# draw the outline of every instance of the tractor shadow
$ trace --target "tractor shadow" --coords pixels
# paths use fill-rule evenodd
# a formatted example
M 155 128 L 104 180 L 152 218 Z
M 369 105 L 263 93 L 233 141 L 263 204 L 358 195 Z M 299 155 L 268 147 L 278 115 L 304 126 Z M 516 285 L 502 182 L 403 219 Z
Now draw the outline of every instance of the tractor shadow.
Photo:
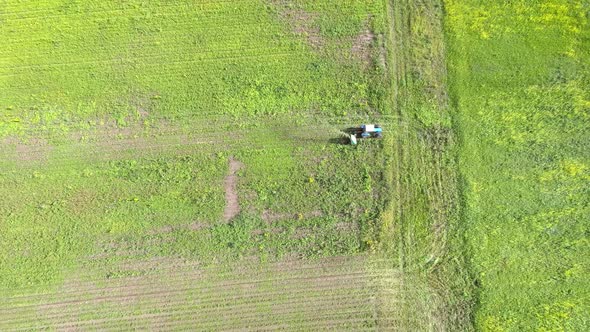
M 360 138 L 360 134 L 362 133 L 362 129 L 353 127 L 349 127 L 349 128 L 342 129 L 339 136 L 329 139 L 328 142 L 329 144 L 344 145 L 350 145 L 350 135 L 354 135 L 358 138 Z
M 353 134 L 357 136 L 358 137 L 360 137 L 361 132 L 362 134 L 362 129 L 357 127 L 348 127 L 350 128 L 343 129 L 342 132 L 348 135 L 353 135 Z
M 329 139 L 328 142 L 329 144 L 342 145 L 350 145 L 350 139 L 348 136 L 342 135 L 341 136 Z

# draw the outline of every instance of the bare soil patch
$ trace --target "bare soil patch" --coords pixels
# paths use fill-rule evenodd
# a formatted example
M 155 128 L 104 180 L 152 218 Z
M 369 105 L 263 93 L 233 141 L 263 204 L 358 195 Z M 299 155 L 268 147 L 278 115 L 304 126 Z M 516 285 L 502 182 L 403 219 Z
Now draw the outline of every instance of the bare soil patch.
M 90 211 L 94 212 L 92 209 L 97 199 L 98 195 L 94 191 L 84 188 L 77 190 L 71 197 L 68 202 L 69 209 L 78 215 L 81 215 Z
M 261 217 L 265 222 L 269 224 L 277 221 L 289 219 L 295 219 L 293 220 L 320 217 L 324 214 L 321 211 L 317 210 L 306 213 L 293 214 L 291 213 L 281 213 L 272 211 L 267 209 L 263 211 Z
M 166 225 L 159 227 L 157 227 L 149 231 L 148 234 L 153 235 L 170 233 L 174 231 L 181 230 L 199 231 L 204 230 L 210 227 L 211 225 L 205 222 L 198 221 L 194 221 L 189 224 L 173 225 Z
M 313 234 L 313 229 L 312 229 L 308 227 L 300 227 L 295 230 L 292 236 L 295 239 L 300 239 L 305 238 Z
M 271 223 L 280 220 L 292 218 L 295 216 L 293 214 L 283 213 L 278 213 L 267 209 L 263 211 L 261 216 L 264 221 L 268 223 Z
M 4 149 L 8 150 L 14 148 L 15 161 L 24 163 L 41 162 L 47 160 L 48 154 L 53 150 L 53 146 L 46 140 L 41 138 L 32 138 L 25 141 L 17 138 L 7 138 L 0 141 L 0 150 Z
M 375 38 L 374 34 L 369 28 L 365 28 L 353 41 L 352 47 L 351 51 L 353 55 L 361 60 L 364 64 L 369 65 L 371 62 L 371 52 Z
M 239 214 L 240 210 L 239 200 L 237 188 L 238 180 L 237 172 L 243 167 L 242 163 L 230 156 L 229 161 L 229 170 L 228 174 L 225 179 L 224 184 L 226 204 L 223 216 L 224 221 L 228 222 L 232 219 Z
M 194 221 L 194 222 L 188 225 L 188 229 L 194 231 L 199 231 L 205 229 L 209 227 L 209 224 L 208 224 L 204 222 Z
M 359 230 L 360 229 L 360 225 L 358 223 L 354 222 L 340 222 L 336 224 L 335 227 L 338 231 L 350 232 L 354 232 Z
M 266 234 L 279 234 L 285 231 L 284 228 L 280 227 L 274 227 L 266 230 L 260 229 L 256 229 L 251 232 L 252 235 L 255 236 L 260 236 Z
M 304 38 L 311 47 L 315 49 L 321 49 L 326 43 L 321 34 L 319 27 L 314 23 L 318 16 L 317 13 L 308 12 L 302 9 L 295 8 L 292 1 L 278 0 L 270 0 L 271 4 L 277 8 L 281 19 L 288 23 L 294 33 Z

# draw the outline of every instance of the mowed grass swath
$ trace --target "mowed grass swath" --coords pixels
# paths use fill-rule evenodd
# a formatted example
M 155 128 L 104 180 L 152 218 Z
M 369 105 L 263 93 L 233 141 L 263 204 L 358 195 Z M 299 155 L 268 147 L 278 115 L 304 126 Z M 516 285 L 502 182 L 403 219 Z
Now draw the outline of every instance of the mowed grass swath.
M 590 266 L 588 252 L 590 165 L 590 27 L 588 23 L 588 1 L 552 1 L 485 2 L 481 1 L 446 1 L 448 30 L 450 34 L 453 96 L 457 111 L 457 126 L 461 132 L 460 169 L 465 180 L 464 197 L 467 248 L 473 273 L 480 286 L 476 325 L 481 330 L 495 331 L 506 330 L 580 331 L 588 329 L 589 313 L 587 273 Z
M 404 304 L 397 307 L 394 315 L 400 319 L 399 330 L 413 331 L 432 330 L 455 330 L 462 331 L 472 329 L 472 313 L 474 302 L 473 283 L 464 258 L 463 229 L 459 199 L 460 182 L 457 171 L 457 140 L 454 132 L 446 66 L 447 53 L 445 40 L 443 20 L 445 13 L 440 1 L 398 1 L 389 3 L 388 14 L 390 25 L 389 39 L 391 64 L 389 68 L 393 83 L 391 96 L 396 114 L 395 120 L 389 124 L 394 128 L 388 148 L 393 157 L 385 178 L 392 182 L 391 200 L 388 208 L 382 215 L 383 224 L 380 247 L 382 251 L 398 259 L 397 263 L 404 272 L 403 291 L 396 297 L 403 298 Z

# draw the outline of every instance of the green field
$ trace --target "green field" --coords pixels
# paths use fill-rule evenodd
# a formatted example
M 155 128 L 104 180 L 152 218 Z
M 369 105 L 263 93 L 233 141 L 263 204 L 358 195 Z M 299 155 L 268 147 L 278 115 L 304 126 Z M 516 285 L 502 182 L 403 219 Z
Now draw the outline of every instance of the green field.
M 0 330 L 245 330 L 546 331 L 583 331 L 590 322 L 587 285 L 590 169 L 590 5 L 587 1 L 359 0 L 69 1 L 47 0 L 33 2 L 0 0 L 0 219 Z M 363 140 L 358 146 L 345 145 L 344 128 L 378 122 L 386 128 L 384 140 Z
M 252 303 L 261 307 L 260 314 L 273 314 L 292 328 L 319 327 L 341 317 L 341 326 L 373 328 L 390 324 L 389 315 L 374 316 L 389 309 L 386 302 L 377 306 L 373 301 L 395 288 L 398 272 L 393 263 L 372 272 L 374 259 L 366 255 L 378 242 L 381 213 L 387 202 L 387 183 L 380 180 L 388 158 L 381 141 L 371 141 L 356 148 L 340 144 L 343 129 L 367 121 L 387 121 L 388 80 L 385 73 L 385 3 L 381 1 L 321 2 L 226 1 L 150 3 L 142 1 L 21 2 L 7 1 L 0 6 L 0 35 L 3 41 L 0 68 L 1 195 L 0 294 L 9 299 L 0 305 L 0 329 L 39 328 L 141 328 L 144 317 L 169 317 L 179 327 L 227 328 L 241 325 L 225 325 L 223 310 L 206 323 L 194 317 L 196 311 L 206 317 L 212 313 L 197 305 L 203 301 L 252 316 L 251 307 L 230 301 L 239 289 L 216 290 L 215 269 L 227 269 L 229 280 L 241 278 L 252 290 Z M 309 320 L 298 305 L 272 298 L 272 283 L 256 292 L 258 273 L 272 274 L 274 264 L 291 264 L 294 269 L 275 273 L 280 285 L 296 277 L 299 266 L 323 267 L 322 261 L 347 256 L 358 263 L 318 271 L 320 281 L 338 273 L 363 295 L 355 300 L 368 303 L 356 309 L 341 296 L 352 289 L 310 288 L 308 293 L 333 307 L 321 321 Z M 141 290 L 116 292 L 107 300 L 100 300 L 117 283 L 131 288 L 137 278 L 147 280 Z M 181 296 L 160 311 L 150 288 L 167 298 L 170 291 Z M 225 195 L 231 190 L 239 197 L 239 211 L 227 211 Z M 202 283 L 179 294 L 183 274 Z M 63 311 L 50 310 L 68 303 L 79 303 L 89 298 L 90 305 Z M 124 309 L 120 306 L 134 296 L 140 298 Z M 275 323 L 255 320 L 253 327 Z M 170 278 L 170 285 L 153 281 Z M 229 159 L 237 169 L 230 175 Z M 241 277 L 240 268 L 253 270 Z
M 341 16 L 356 15 L 359 19 L 342 21 L 322 4 L 286 8 L 282 5 L 257 1 L 185 3 L 146 6 L 145 2 L 81 2 L 67 5 L 56 0 L 37 4 L 8 3 L 3 9 L 2 37 L 7 41 L 2 50 L 2 94 L 4 153 L 3 197 L 2 210 L 8 217 L 4 222 L 3 272 L 2 286 L 11 287 L 50 282 L 59 276 L 58 270 L 97 250 L 95 239 L 141 243 L 148 237 L 176 237 L 176 245 L 151 246 L 149 254 L 219 255 L 227 244 L 224 236 L 236 237 L 232 254 L 254 252 L 283 255 L 291 251 L 313 256 L 341 252 L 356 252 L 365 246 L 357 233 L 335 235 L 336 230 L 318 233 L 319 241 L 309 244 L 269 233 L 255 244 L 247 239 L 251 230 L 269 231 L 263 211 L 277 219 L 274 227 L 293 233 L 297 228 L 333 227 L 337 222 L 348 223 L 371 239 L 370 221 L 378 212 L 381 184 L 377 180 L 384 159 L 378 141 L 353 150 L 327 142 L 338 137 L 343 112 L 357 119 L 379 112 L 381 81 L 371 79 L 380 70 L 352 51 L 355 38 L 370 26 L 384 26 L 380 2 L 343 6 L 334 13 Z M 229 155 L 243 163 L 239 190 L 248 198 L 238 222 L 227 224 L 219 219 L 225 203 L 223 183 Z M 326 30 L 317 33 L 323 45 L 316 51 L 297 26 L 316 23 L 293 15 L 312 10 L 326 15 Z M 187 233 L 181 228 L 193 224 L 211 227 L 220 239 L 210 238 L 211 232 Z M 175 228 L 169 235 L 152 235 L 163 226 Z M 340 61 L 331 61 L 332 53 L 339 53 Z M 201 235 L 211 241 L 197 241 Z M 14 254 L 15 249 L 29 254 Z M 32 236 L 41 241 L 30 242 Z
M 588 245 L 590 221 L 590 51 L 589 3 L 585 1 L 520 1 L 502 3 L 462 0 L 445 1 L 449 36 L 453 103 L 457 110 L 456 125 L 460 134 L 460 169 L 464 185 L 464 221 L 469 263 L 479 289 L 478 304 L 475 322 L 477 328 L 484 331 L 582 331 L 588 329 L 590 320 L 588 276 L 590 265 Z

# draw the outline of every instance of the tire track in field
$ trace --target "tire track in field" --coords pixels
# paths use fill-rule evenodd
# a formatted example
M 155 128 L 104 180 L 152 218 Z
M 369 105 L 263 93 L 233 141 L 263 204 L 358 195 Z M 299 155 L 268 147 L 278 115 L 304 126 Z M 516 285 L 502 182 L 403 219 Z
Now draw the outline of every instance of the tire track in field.
M 233 157 L 229 157 L 229 174 L 225 178 L 224 182 L 225 198 L 226 201 L 225 208 L 223 215 L 224 222 L 230 222 L 234 217 L 238 215 L 241 209 L 240 208 L 237 185 L 238 185 L 238 181 L 237 172 L 242 169 L 244 165 Z
M 184 277 L 173 283 L 167 283 L 175 286 L 175 289 L 171 291 L 145 291 L 151 286 L 159 286 L 154 283 L 143 286 L 124 286 L 118 289 L 120 294 L 107 296 L 102 294 L 116 292 L 111 288 L 107 288 L 90 293 L 84 292 L 69 294 L 78 296 L 64 301 L 50 302 L 44 302 L 43 299 L 47 299 L 47 296 L 41 297 L 39 302 L 35 303 L 13 304 L 7 309 L 1 311 L 6 318 L 5 314 L 28 308 L 42 308 L 46 309 L 55 307 L 59 308 L 66 307 L 73 304 L 80 304 L 86 302 L 90 297 L 95 301 L 117 300 L 139 291 L 143 291 L 142 296 L 158 298 L 161 294 L 169 294 L 180 293 L 186 290 L 199 291 L 205 295 L 212 290 L 207 285 L 203 286 L 192 286 L 184 285 L 185 282 L 189 284 L 203 280 L 199 277 L 195 278 L 188 278 Z M 341 283 L 352 286 L 358 285 L 359 278 L 364 278 L 377 277 L 389 271 L 381 271 L 372 274 L 366 273 L 356 273 L 324 275 L 311 277 L 295 278 L 276 278 L 262 279 L 250 281 L 229 282 L 221 282 L 216 285 L 216 292 L 230 290 L 241 289 L 259 289 L 269 284 L 275 287 L 281 287 L 281 289 L 290 289 L 294 290 L 305 289 L 309 289 L 310 286 L 299 288 L 300 284 L 289 285 L 293 282 L 314 282 L 314 289 L 331 286 Z M 63 295 L 60 291 L 59 296 Z
M 233 49 L 210 51 L 192 53 L 193 58 L 181 60 L 170 60 L 165 57 L 160 55 L 144 56 L 139 59 L 109 59 L 103 60 L 71 61 L 60 63 L 52 63 L 28 65 L 19 65 L 0 68 L 4 70 L 44 70 L 52 68 L 57 68 L 61 72 L 84 71 L 88 70 L 88 66 L 103 65 L 118 65 L 122 64 L 129 65 L 135 65 L 143 67 L 152 66 L 164 66 L 184 64 L 197 63 L 212 61 L 239 60 L 244 59 L 266 59 L 276 57 L 290 57 L 296 54 L 301 54 L 301 52 L 293 51 L 286 51 L 276 52 L 276 48 L 253 48 L 249 49 Z M 0 75 L 0 77 L 12 77 L 22 75 L 17 71 L 17 73 Z M 142 60 L 167 60 L 160 62 L 141 63 L 137 61 Z M 206 56 L 214 54 L 214 56 Z
M 136 277 L 130 277 L 107 280 L 110 285 L 115 284 L 116 286 L 98 288 L 94 283 L 98 281 L 105 281 L 105 278 L 89 278 L 79 275 L 69 280 L 59 291 L 60 295 L 69 294 L 76 290 L 76 286 L 82 287 L 86 290 L 102 290 L 111 291 L 123 287 L 129 287 L 129 283 L 135 286 L 148 286 L 162 282 L 158 278 L 160 274 L 169 274 L 172 276 L 167 281 L 183 280 L 188 276 L 194 276 L 201 275 L 206 268 L 209 273 L 215 273 L 221 282 L 226 282 L 228 286 L 238 286 L 248 282 L 260 282 L 270 280 L 260 278 L 247 281 L 239 281 L 240 272 L 234 271 L 225 271 L 218 269 L 203 266 L 196 262 L 188 262 L 179 265 L 173 264 L 161 267 L 157 272 L 159 274 L 153 274 Z M 347 256 L 335 256 L 326 261 L 322 261 L 320 265 L 302 261 L 283 261 L 272 264 L 276 269 L 288 269 L 291 276 L 295 277 L 300 276 L 299 273 L 303 273 L 310 278 L 310 272 L 317 272 L 314 276 L 320 275 L 323 270 L 329 270 L 334 273 L 341 270 L 347 271 L 351 268 L 356 268 L 356 265 L 350 266 L 349 264 L 358 263 L 359 258 Z M 35 297 L 44 298 L 53 293 L 37 293 L 33 295 L 14 296 L 4 299 L 4 304 L 8 304 L 12 300 L 18 300 L 34 298 Z M 141 270 L 146 262 L 150 262 L 153 260 L 132 260 L 120 262 L 120 266 L 127 267 L 133 263 L 137 264 L 138 270 Z M 165 260 L 170 258 L 160 257 L 156 260 L 166 263 Z M 138 284 L 137 282 L 143 279 L 148 279 L 145 283 Z M 28 290 L 21 287 L 21 291 L 25 292 Z M 227 276 L 234 277 L 234 279 L 226 279 Z M 247 270 L 244 275 L 247 276 Z M 123 285 L 117 285 L 119 283 Z
M 235 321 L 232 320 L 224 322 L 222 329 L 226 330 L 234 328 L 243 330 L 244 326 L 255 327 L 254 330 L 259 330 L 261 326 L 267 326 L 270 324 L 276 324 L 281 323 L 285 324 L 286 328 L 291 329 L 304 325 L 309 325 L 308 330 L 316 330 L 323 326 L 339 325 L 346 324 L 350 322 L 358 322 L 356 323 L 371 321 L 371 318 L 364 313 L 354 309 L 346 310 L 338 306 L 338 312 L 324 314 L 319 321 L 318 317 L 313 315 L 313 309 L 305 313 L 307 318 L 296 318 L 292 315 L 280 314 L 280 318 L 275 318 L 258 314 L 255 319 L 249 319 L 249 316 L 244 319 L 240 317 Z M 214 330 L 218 329 L 220 324 L 214 321 L 202 321 L 196 319 L 192 318 L 182 321 L 175 321 L 165 324 L 160 324 L 160 326 L 164 325 L 167 329 L 176 329 L 182 326 L 186 326 L 199 329 Z M 155 324 L 147 324 L 142 326 L 147 329 L 152 328 Z
M 278 125 L 272 128 L 255 128 L 235 129 L 229 132 L 209 129 L 200 129 L 192 133 L 188 133 L 178 128 L 154 132 L 158 135 L 133 137 L 131 133 L 127 133 L 125 138 L 117 138 L 117 132 L 107 135 L 99 134 L 95 137 L 89 134 L 90 138 L 96 138 L 96 141 L 88 142 L 76 142 L 58 147 L 67 149 L 61 159 L 58 152 L 53 145 L 30 145 L 19 142 L 15 143 L 8 143 L 0 141 L 0 155 L 4 161 L 16 161 L 21 167 L 28 164 L 43 163 L 49 158 L 54 166 L 63 167 L 81 161 L 100 161 L 117 160 L 127 157 L 124 153 L 133 153 L 134 156 L 174 150 L 175 154 L 193 151 L 198 147 L 214 147 L 224 150 L 249 146 L 254 147 L 259 146 L 267 148 L 274 146 L 284 146 L 284 142 L 276 140 L 277 135 L 289 135 L 294 133 L 298 135 L 315 133 L 316 137 L 320 125 L 316 124 L 314 128 L 302 126 L 284 125 Z M 323 132 L 327 135 L 325 139 L 335 136 L 338 132 L 335 126 L 325 124 Z M 275 139 L 269 139 L 268 135 L 273 135 Z M 11 150 L 15 144 L 17 149 Z M 143 133 L 139 128 L 139 134 Z M 19 145 L 22 151 L 18 150 Z
M 185 309 L 186 305 L 179 308 L 176 305 L 170 314 L 169 310 L 166 308 L 161 308 L 161 304 L 157 304 L 158 310 L 162 310 L 166 311 L 160 316 L 175 315 L 179 314 L 179 309 L 184 309 L 184 313 L 192 312 L 200 309 L 203 314 L 207 316 L 209 311 L 213 311 L 213 313 L 221 308 L 225 308 L 233 310 L 240 310 L 240 316 L 243 318 L 245 311 L 238 306 L 231 304 L 227 303 L 222 305 L 222 304 L 213 303 L 215 310 L 208 310 L 203 311 L 202 304 L 197 304 L 193 311 L 191 308 Z M 274 307 L 276 314 L 278 306 L 282 306 L 288 308 L 294 304 L 301 303 L 307 304 L 312 298 L 304 300 L 306 302 L 298 301 L 285 302 L 277 301 L 281 304 L 275 304 Z M 258 303 L 254 302 L 252 303 L 245 303 L 240 306 L 243 307 L 249 307 L 254 304 L 255 305 Z M 349 295 L 347 294 L 338 299 L 339 301 L 346 300 Z M 62 321 L 66 320 L 66 317 L 58 317 L 58 319 Z M 335 299 L 336 297 L 333 296 L 329 298 Z M 196 315 L 192 314 L 190 315 L 193 317 Z M 223 316 L 227 318 L 227 314 Z M 366 301 L 362 302 L 366 304 Z
M 221 280 L 216 268 L 205 271 L 198 267 L 184 271 L 177 271 L 182 277 L 175 276 L 174 271 L 163 269 L 154 273 L 144 287 L 136 287 L 137 278 L 124 278 L 117 280 L 118 293 L 105 296 L 101 294 L 114 292 L 107 281 L 102 289 L 95 284 L 96 279 L 82 283 L 77 280 L 76 289 L 60 302 L 50 302 L 52 297 L 42 293 L 34 304 L 27 303 L 36 298 L 22 298 L 26 303 L 0 304 L 0 329 L 5 330 L 36 329 L 116 329 L 128 325 L 150 329 L 175 329 L 186 326 L 215 329 L 223 329 L 282 324 L 290 326 L 344 326 L 348 320 L 353 321 L 358 320 L 359 325 L 375 319 L 376 293 L 381 292 L 378 281 L 391 276 L 398 280 L 398 271 L 391 269 L 367 269 L 363 257 L 347 258 L 324 259 L 317 262 L 294 261 L 272 264 L 263 269 L 246 267 L 226 272 Z M 56 290 L 53 296 L 62 296 L 60 290 Z M 271 321 L 265 317 L 275 317 Z
M 0 18 L 7 19 L 12 21 L 27 20 L 38 20 L 42 19 L 45 20 L 49 19 L 75 16 L 81 16 L 85 17 L 89 15 L 100 13 L 111 14 L 115 14 L 127 11 L 139 12 L 136 8 L 125 8 L 90 11 L 71 13 L 63 13 L 52 15 L 47 15 L 48 9 L 24 11 L 14 11 L 8 6 L 3 6 L 4 13 L 0 15 Z M 210 10 L 204 10 L 201 8 L 211 5 L 219 5 L 228 4 L 237 5 L 235 4 L 250 2 L 250 0 L 228 0 L 224 1 L 218 0 L 220 1 L 199 2 L 200 11 L 216 14 L 225 12 L 216 7 Z M 20 17 L 12 18 L 8 16 L 13 15 L 32 14 L 30 13 L 40 13 L 39 16 Z M 186 5 L 169 5 L 165 8 L 173 8 L 186 9 Z M 179 13 L 171 13 L 170 16 L 177 15 Z M 152 6 L 150 9 L 154 9 Z M 56 8 L 54 11 L 58 11 Z M 159 14 L 165 16 L 167 15 L 161 14 Z
M 256 280 L 251 282 L 247 281 L 235 283 L 221 283 L 216 286 L 218 290 L 224 290 L 235 287 L 244 286 L 255 288 L 255 285 L 279 282 L 284 289 L 289 289 L 289 283 L 294 282 L 306 282 L 317 281 L 315 279 L 321 278 L 320 284 L 327 283 L 333 285 L 343 281 L 347 286 L 358 277 L 372 277 L 377 276 L 363 273 L 357 273 L 355 274 L 331 275 L 324 275 L 316 277 L 291 278 L 281 279 Z M 136 291 L 143 291 L 142 296 L 146 298 L 159 298 L 161 295 L 182 293 L 190 290 L 194 291 L 205 290 L 210 290 L 206 287 L 201 287 L 187 286 L 169 291 L 147 291 L 140 287 L 130 286 L 132 287 L 121 288 L 124 292 L 118 295 L 99 296 L 91 297 L 94 302 L 101 302 L 114 301 L 130 296 L 131 292 Z M 16 311 L 29 308 L 47 309 L 52 308 L 63 308 L 71 305 L 82 304 L 88 301 L 87 297 L 83 298 L 73 299 L 66 301 L 48 303 L 28 304 L 22 305 L 9 309 L 0 311 L 3 317 L 8 313 L 16 312 Z M 77 293 L 76 295 L 99 295 L 97 294 Z M 189 279 L 190 282 L 200 280 L 198 279 Z M 315 284 L 314 289 L 322 288 Z M 301 289 L 309 289 L 306 286 Z M 286 283 L 282 286 L 280 283 Z M 176 283 L 175 286 L 181 286 Z M 298 287 L 300 284 L 294 284 Z
M 236 124 L 233 130 L 229 132 L 202 128 L 190 132 L 185 129 L 172 127 L 151 129 L 141 128 L 120 128 L 102 127 L 90 132 L 75 132 L 70 135 L 85 135 L 91 141 L 83 142 L 75 140 L 69 144 L 57 146 L 61 148 L 66 147 L 70 149 L 62 159 L 73 160 L 84 158 L 91 160 L 98 160 L 121 159 L 121 152 L 149 152 L 159 152 L 169 147 L 176 147 L 189 150 L 200 145 L 215 145 L 221 148 L 262 145 L 266 147 L 284 144 L 280 141 L 270 139 L 264 135 L 285 135 L 290 139 L 289 135 L 316 134 L 318 126 L 324 127 L 325 139 L 337 137 L 340 133 L 341 121 L 329 116 L 318 116 L 325 121 L 321 124 L 316 123 L 313 127 L 303 125 L 283 124 L 277 122 L 277 126 L 260 128 L 249 128 L 247 124 L 254 124 L 259 119 L 254 117 L 249 120 Z M 59 151 L 51 151 L 54 147 L 50 145 L 38 145 L 19 142 L 13 143 L 6 140 L 0 142 L 0 154 L 4 155 L 4 160 L 19 159 L 23 161 L 42 161 L 46 153 L 51 152 L 51 158 L 55 160 Z M 18 152 L 10 151 L 14 143 L 26 147 L 23 151 L 24 155 L 20 157 Z M 217 119 L 225 125 L 236 123 L 230 120 L 223 122 L 224 116 L 218 114 Z M 240 139 L 236 141 L 235 137 L 244 137 L 250 135 L 247 142 Z M 198 122 L 199 116 L 191 117 L 186 120 Z M 38 140 L 44 141 L 43 136 L 39 136 Z M 60 163 L 61 167 L 68 163 Z M 360 114 L 358 121 L 362 121 Z
M 260 301 L 236 305 L 232 303 L 220 304 L 212 303 L 212 309 L 208 308 L 204 308 L 199 304 L 179 306 L 172 307 L 170 311 L 161 307 L 161 303 L 154 303 L 154 308 L 158 308 L 161 312 L 157 313 L 136 315 L 131 317 L 134 320 L 142 320 L 151 318 L 156 319 L 167 317 L 173 317 L 179 315 L 188 317 L 192 320 L 199 320 L 201 324 L 208 323 L 213 325 L 217 317 L 222 316 L 224 321 L 229 321 L 234 319 L 244 323 L 248 320 L 254 321 L 261 316 L 259 310 L 255 307 L 265 303 Z M 282 319 L 286 319 L 290 315 L 300 315 L 311 316 L 317 312 L 317 306 L 329 306 L 340 309 L 358 308 L 364 305 L 370 305 L 370 298 L 364 298 L 351 300 L 346 294 L 338 297 L 323 294 L 316 296 L 308 296 L 303 300 L 287 302 L 278 301 L 274 298 L 270 297 L 266 298 L 278 302 L 273 304 L 272 309 L 272 315 L 281 315 Z M 35 326 L 34 329 L 49 327 L 61 329 L 64 328 L 80 328 L 81 326 L 101 324 L 101 328 L 121 322 L 129 319 L 129 317 L 108 318 L 88 320 L 77 320 L 75 316 L 63 318 L 73 318 L 73 321 L 66 323 L 61 323 L 63 320 L 56 322 L 51 322 L 47 325 L 41 326 Z M 335 300 L 340 302 L 348 300 L 347 305 L 333 306 Z M 219 315 L 219 311 L 224 311 L 223 315 Z M 323 300 L 317 300 L 314 298 L 320 298 Z

